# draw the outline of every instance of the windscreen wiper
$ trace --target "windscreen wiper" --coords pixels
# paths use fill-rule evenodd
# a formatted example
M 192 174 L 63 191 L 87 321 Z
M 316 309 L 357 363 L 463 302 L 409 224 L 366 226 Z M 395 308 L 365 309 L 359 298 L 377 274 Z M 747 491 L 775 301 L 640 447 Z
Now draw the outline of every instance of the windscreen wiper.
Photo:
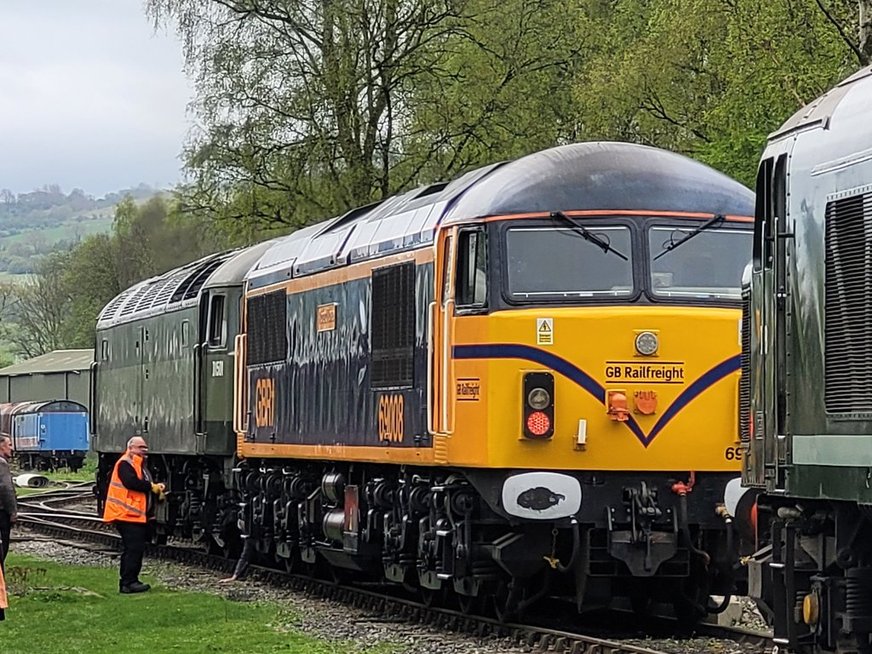
M 665 244 L 662 251 L 652 259 L 655 261 L 669 252 L 675 249 L 700 233 L 723 222 L 726 217 L 722 214 L 715 214 L 712 218 L 688 233 L 682 239 L 675 241 L 671 240 Z
M 596 234 L 590 231 L 585 227 L 566 214 L 560 211 L 555 211 L 550 213 L 552 218 L 558 218 L 563 220 L 573 227 L 575 231 L 585 239 L 597 246 L 605 252 L 611 252 L 627 262 L 627 256 L 610 246 L 609 242 Z

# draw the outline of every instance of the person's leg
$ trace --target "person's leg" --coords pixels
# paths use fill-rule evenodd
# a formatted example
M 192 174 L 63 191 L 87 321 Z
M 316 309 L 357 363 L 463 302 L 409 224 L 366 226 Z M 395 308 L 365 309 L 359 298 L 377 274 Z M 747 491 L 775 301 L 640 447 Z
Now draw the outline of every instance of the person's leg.
M 142 568 L 144 552 L 147 543 L 148 529 L 147 525 L 138 523 L 129 525 L 132 529 L 129 547 L 129 570 L 131 583 L 139 582 L 139 575 Z
M 11 521 L 9 515 L 4 511 L 0 511 L 0 542 L 3 542 L 0 546 L 0 562 L 4 562 L 8 553 L 11 535 Z
M 120 575 L 120 587 L 122 588 L 136 582 L 139 570 L 136 566 L 136 547 L 137 525 L 132 523 L 116 522 L 116 526 L 121 538 Z M 141 567 L 141 554 L 138 562 Z

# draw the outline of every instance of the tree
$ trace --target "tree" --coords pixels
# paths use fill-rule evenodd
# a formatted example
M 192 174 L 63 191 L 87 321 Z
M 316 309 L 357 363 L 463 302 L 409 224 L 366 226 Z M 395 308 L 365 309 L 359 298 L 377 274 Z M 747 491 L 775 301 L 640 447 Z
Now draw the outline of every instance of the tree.
M 5 337 L 19 355 L 30 358 L 44 354 L 63 346 L 64 321 L 71 298 L 62 282 L 62 272 L 69 255 L 65 253 L 47 256 L 40 265 L 37 274 L 11 289 L 13 306 L 9 309 L 15 326 L 6 325 Z
M 776 0 L 764 4 L 755 0 L 584 0 L 580 27 L 592 46 L 575 88 L 579 118 L 588 137 L 611 138 L 647 143 L 686 153 L 712 165 L 750 185 L 767 135 L 803 105 L 809 102 L 857 67 L 853 52 L 811 0 Z
M 578 44 L 567 37 L 565 4 L 556 1 L 426 0 L 148 0 L 149 12 L 158 23 L 175 22 L 184 38 L 186 59 L 197 83 L 196 112 L 205 129 L 187 146 L 186 161 L 193 180 L 181 193 L 184 210 L 238 220 L 260 228 L 295 228 L 416 185 L 453 176 L 462 170 L 551 145 L 573 132 L 563 122 L 570 99 L 564 91 Z
M 439 70 L 442 42 L 459 28 L 458 22 L 466 0 L 187 0 L 148 0 L 147 7 L 156 21 L 176 20 L 184 37 L 186 59 L 197 86 L 196 110 L 206 129 L 187 149 L 187 162 L 197 181 L 189 190 L 190 208 L 220 212 L 269 225 L 297 226 L 352 205 L 365 203 L 390 193 L 390 169 L 397 151 L 398 121 L 407 103 L 410 79 L 424 71 Z
M 836 30 L 841 38 L 854 54 L 861 65 L 866 66 L 872 64 L 872 0 L 839 0 L 815 0 L 819 9 Z M 856 25 L 856 30 L 851 26 Z

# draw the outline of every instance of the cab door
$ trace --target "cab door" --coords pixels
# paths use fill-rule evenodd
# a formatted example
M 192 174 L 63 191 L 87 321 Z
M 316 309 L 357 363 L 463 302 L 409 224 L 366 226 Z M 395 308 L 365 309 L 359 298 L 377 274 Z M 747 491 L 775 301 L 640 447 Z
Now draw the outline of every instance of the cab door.
M 430 304 L 428 314 L 429 320 L 430 346 L 428 354 L 429 371 L 428 376 L 429 391 L 428 428 L 431 434 L 448 435 L 453 433 L 454 408 L 453 358 L 452 353 L 453 342 L 454 286 L 457 231 L 455 227 L 440 231 L 437 237 L 434 270 L 434 301 Z

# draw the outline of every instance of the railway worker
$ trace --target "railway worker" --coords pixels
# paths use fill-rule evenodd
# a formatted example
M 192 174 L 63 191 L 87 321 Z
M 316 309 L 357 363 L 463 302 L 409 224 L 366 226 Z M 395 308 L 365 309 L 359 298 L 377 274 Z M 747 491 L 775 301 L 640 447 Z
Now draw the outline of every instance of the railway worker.
M 0 566 L 4 562 L 8 552 L 12 526 L 17 522 L 17 501 L 9 464 L 13 450 L 11 437 L 5 434 L 0 434 Z
M 149 591 L 150 586 L 139 581 L 144 551 L 149 537 L 149 519 L 153 518 L 155 499 L 164 499 L 165 484 L 154 482 L 146 463 L 148 452 L 146 441 L 141 436 L 134 436 L 128 440 L 126 451 L 115 464 L 108 490 L 103 515 L 103 521 L 114 523 L 122 539 L 122 551 L 120 559 L 120 578 L 119 591 L 124 594 Z

